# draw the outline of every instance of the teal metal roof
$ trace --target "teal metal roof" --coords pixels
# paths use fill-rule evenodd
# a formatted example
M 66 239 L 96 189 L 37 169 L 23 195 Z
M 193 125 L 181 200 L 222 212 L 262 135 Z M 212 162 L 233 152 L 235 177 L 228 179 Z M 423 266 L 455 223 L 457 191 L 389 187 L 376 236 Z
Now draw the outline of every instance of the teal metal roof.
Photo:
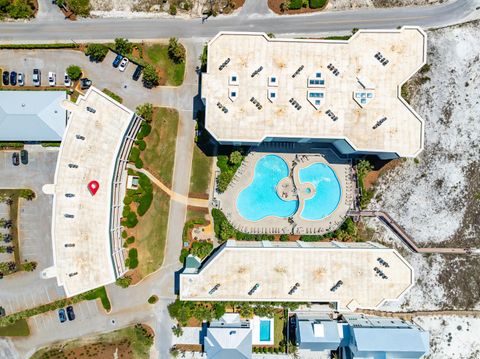
M 66 99 L 66 91 L 0 91 L 0 141 L 61 141 L 66 125 L 66 110 L 61 107 L 61 102 Z

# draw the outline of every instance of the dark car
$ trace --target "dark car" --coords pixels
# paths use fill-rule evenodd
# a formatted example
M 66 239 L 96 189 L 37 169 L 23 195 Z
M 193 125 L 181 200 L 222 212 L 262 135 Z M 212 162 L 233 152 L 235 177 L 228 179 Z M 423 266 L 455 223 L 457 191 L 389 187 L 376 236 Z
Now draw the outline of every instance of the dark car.
M 9 72 L 7 71 L 3 71 L 3 77 L 2 75 L 3 81 L 3 85 L 9 85 Z
M 41 71 L 38 69 L 34 69 L 32 79 L 34 86 L 39 87 L 41 84 Z
M 73 306 L 68 306 L 67 309 L 67 316 L 69 321 L 73 321 L 75 318 L 75 314 L 73 308 Z
M 88 89 L 92 85 L 92 81 L 90 79 L 86 78 L 82 78 L 80 81 L 82 91 L 83 90 Z
M 138 65 L 134 72 L 132 77 L 133 79 L 133 80 L 137 81 L 140 77 L 142 70 L 142 66 Z
M 19 160 L 19 156 L 18 152 L 14 152 L 12 155 L 12 162 L 14 166 L 18 166 L 20 161 Z
M 118 54 L 117 55 L 114 60 L 112 64 L 112 66 L 116 68 L 118 67 L 120 63 L 123 58 L 123 56 Z
M 12 86 L 15 86 L 17 83 L 17 73 L 14 71 L 13 70 L 10 74 L 10 82 Z
M 58 314 L 60 322 L 63 323 L 67 320 L 65 312 L 66 311 L 62 308 L 58 310 Z
M 28 151 L 26 150 L 21 150 L 20 154 L 21 162 L 22 164 L 27 165 L 28 163 Z

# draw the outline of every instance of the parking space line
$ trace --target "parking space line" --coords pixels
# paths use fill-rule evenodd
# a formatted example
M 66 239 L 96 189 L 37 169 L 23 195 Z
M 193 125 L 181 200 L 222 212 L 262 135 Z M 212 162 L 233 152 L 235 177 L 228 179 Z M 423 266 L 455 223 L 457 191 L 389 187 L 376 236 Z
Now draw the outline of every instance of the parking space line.
M 47 288 L 44 287 L 45 292 L 47 296 L 49 304 L 51 302 L 51 298 L 48 292 Z

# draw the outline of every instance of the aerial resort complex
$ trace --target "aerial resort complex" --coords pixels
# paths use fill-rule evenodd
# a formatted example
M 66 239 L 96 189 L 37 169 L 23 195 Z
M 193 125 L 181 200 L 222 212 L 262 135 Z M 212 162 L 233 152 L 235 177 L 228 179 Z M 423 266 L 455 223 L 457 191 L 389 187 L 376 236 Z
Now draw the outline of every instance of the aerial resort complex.
M 214 191 L 213 205 L 224 213 L 226 219 L 236 231 L 253 235 L 293 236 L 288 242 L 265 241 L 257 242 L 229 240 L 203 262 L 190 260 L 180 278 L 180 298 L 186 300 L 237 301 L 298 301 L 335 303 L 338 308 L 376 308 L 386 301 L 398 299 L 415 283 L 413 269 L 398 253 L 377 243 L 313 242 L 298 240 L 333 232 L 339 228 L 352 213 L 359 210 L 358 199 L 357 174 L 353 164 L 368 155 L 384 159 L 415 156 L 423 150 L 424 123 L 422 119 L 401 97 L 400 88 L 426 61 L 426 35 L 419 27 L 406 27 L 396 30 L 359 30 L 348 40 L 276 39 L 261 33 L 243 33 L 221 32 L 208 43 L 208 66 L 202 80 L 202 98 L 205 104 L 205 127 L 220 144 L 248 148 L 242 162 L 226 189 Z

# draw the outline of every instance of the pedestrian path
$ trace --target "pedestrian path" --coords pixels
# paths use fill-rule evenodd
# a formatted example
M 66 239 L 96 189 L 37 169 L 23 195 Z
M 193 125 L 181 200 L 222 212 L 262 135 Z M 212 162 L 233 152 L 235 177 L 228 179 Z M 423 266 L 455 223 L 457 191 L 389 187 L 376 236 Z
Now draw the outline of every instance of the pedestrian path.
M 146 169 L 137 169 L 133 164 L 128 164 L 127 167 L 136 171 L 144 174 L 158 187 L 169 196 L 172 200 L 180 203 L 186 205 L 190 206 L 208 208 L 209 201 L 205 199 L 196 198 L 188 197 L 173 191 L 164 184 Z

